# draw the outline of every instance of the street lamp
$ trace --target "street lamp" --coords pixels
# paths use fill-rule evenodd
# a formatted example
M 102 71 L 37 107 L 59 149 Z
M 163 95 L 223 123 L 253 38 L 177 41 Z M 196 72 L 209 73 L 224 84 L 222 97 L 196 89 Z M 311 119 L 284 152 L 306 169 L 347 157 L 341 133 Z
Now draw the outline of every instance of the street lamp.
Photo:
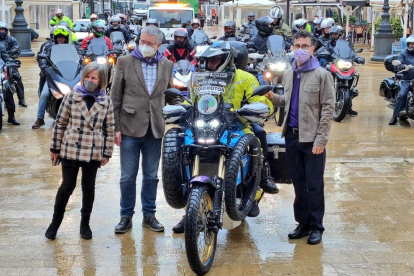
M 23 14 L 24 10 L 22 6 L 23 0 L 15 0 L 16 6 L 15 12 L 15 16 L 14 20 L 12 24 L 13 28 L 10 30 L 10 34 L 15 37 L 17 41 L 21 47 L 21 52 L 20 57 L 31 57 L 35 55 L 31 48 L 31 29 L 28 28 L 28 25 Z
M 385 57 L 391 54 L 392 46 L 395 37 L 393 33 L 392 34 L 392 29 L 389 21 L 390 15 L 388 12 L 390 8 L 388 0 L 384 0 L 383 7 L 383 12 L 381 15 L 382 20 L 377 31 L 374 36 L 374 54 L 371 59 L 373 61 L 384 61 Z M 375 23 L 376 22 L 372 22 L 372 27 L 374 30 Z

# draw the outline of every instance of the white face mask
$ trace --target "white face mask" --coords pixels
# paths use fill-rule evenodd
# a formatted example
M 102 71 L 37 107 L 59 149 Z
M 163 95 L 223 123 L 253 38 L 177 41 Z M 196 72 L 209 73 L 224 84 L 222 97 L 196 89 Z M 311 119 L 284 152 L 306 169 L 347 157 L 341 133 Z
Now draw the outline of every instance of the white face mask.
M 152 57 L 155 55 L 156 51 L 155 49 L 147 45 L 139 45 L 139 49 L 143 56 L 143 57 L 147 58 Z

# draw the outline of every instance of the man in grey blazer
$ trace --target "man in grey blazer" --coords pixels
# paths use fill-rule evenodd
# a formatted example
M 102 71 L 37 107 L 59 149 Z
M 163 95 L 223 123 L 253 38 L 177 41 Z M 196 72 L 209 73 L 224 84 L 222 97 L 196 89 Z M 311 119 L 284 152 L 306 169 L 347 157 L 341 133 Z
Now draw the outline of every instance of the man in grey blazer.
M 162 33 L 156 26 L 146 26 L 142 31 L 138 46 L 131 54 L 118 58 L 111 94 L 114 108 L 115 126 L 115 144 L 120 146 L 121 174 L 120 185 L 121 194 L 120 205 L 121 220 L 115 228 L 115 233 L 125 233 L 131 228 L 136 199 L 136 179 L 139 167 L 139 160 L 142 152 L 142 166 L 143 180 L 141 190 L 141 198 L 143 217 L 142 226 L 147 227 L 153 231 L 164 231 L 164 226 L 155 218 L 157 189 L 158 179 L 157 174 L 161 151 L 162 138 L 164 134 L 165 123 L 162 117 L 162 109 L 165 105 L 164 92 L 170 85 L 173 68 L 173 63 L 164 58 L 158 51 L 162 40 Z

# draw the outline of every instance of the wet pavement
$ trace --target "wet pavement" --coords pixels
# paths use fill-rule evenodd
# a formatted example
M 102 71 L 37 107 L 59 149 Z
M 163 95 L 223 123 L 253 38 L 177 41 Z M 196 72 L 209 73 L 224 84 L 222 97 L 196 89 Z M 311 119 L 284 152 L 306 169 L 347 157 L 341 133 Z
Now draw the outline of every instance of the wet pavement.
M 231 231 L 219 231 L 215 261 L 209 275 L 414 275 L 414 190 L 413 186 L 414 168 L 413 130 L 409 121 L 401 125 L 387 126 L 392 112 L 386 106 L 386 102 L 378 96 L 379 83 L 385 77 L 392 75 L 379 64 L 368 64 L 356 67 L 361 76 L 358 87 L 360 94 L 354 101 L 354 109 L 360 113 L 355 117 L 346 117 L 342 123 L 334 122 L 327 150 L 328 154 L 325 179 L 326 206 L 325 227 L 322 244 L 309 246 L 305 239 L 288 241 L 287 234 L 296 227 L 293 215 L 293 186 L 285 184 L 279 185 L 280 193 L 276 195 L 267 195 L 262 199 L 260 216 L 254 219 L 248 218 L 237 228 Z M 52 167 L 49 157 L 49 146 L 51 135 L 52 119 L 46 117 L 46 125 L 38 130 L 32 130 L 31 125 L 36 121 L 37 103 L 38 68 L 35 59 L 22 59 L 23 67 L 21 71 L 26 89 L 26 100 L 29 108 L 18 107 L 16 114 L 21 126 L 4 125 L 0 137 L 0 275 L 194 275 L 187 262 L 183 234 L 173 234 L 171 229 L 181 218 L 184 211 L 171 209 L 165 202 L 161 183 L 158 190 L 157 217 L 167 230 L 163 233 L 155 233 L 146 228 L 142 228 L 139 195 L 132 230 L 124 235 L 114 235 L 114 228 L 119 220 L 119 150 L 117 146 L 111 162 L 98 172 L 95 202 L 91 220 L 93 239 L 86 241 L 80 238 L 79 231 L 81 200 L 81 188 L 76 189 L 68 204 L 66 215 L 55 241 L 49 241 L 44 237 L 44 233 L 51 220 L 55 196 L 61 176 L 60 167 Z M 268 131 L 281 131 L 270 121 L 267 125 Z M 35 50 L 41 43 L 34 43 Z M 373 53 L 364 53 L 365 58 Z

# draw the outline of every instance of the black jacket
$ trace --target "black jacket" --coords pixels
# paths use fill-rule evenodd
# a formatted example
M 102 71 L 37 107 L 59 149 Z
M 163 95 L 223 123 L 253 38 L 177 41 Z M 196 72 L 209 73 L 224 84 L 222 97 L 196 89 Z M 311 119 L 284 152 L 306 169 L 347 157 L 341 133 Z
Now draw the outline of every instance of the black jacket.
M 6 36 L 6 38 L 2 40 L 0 40 L 0 45 L 3 45 L 9 53 L 11 55 L 20 55 L 21 49 L 17 41 L 14 37 L 10 36 Z
M 398 59 L 401 63 L 400 67 L 397 69 L 401 70 L 404 69 L 405 65 L 414 65 L 414 53 L 411 53 L 406 49 L 399 54 Z M 414 70 L 412 69 L 409 70 L 404 72 L 403 71 L 404 78 L 403 76 L 403 80 L 408 80 L 410 81 L 414 79 Z
M 268 37 L 271 35 L 265 35 L 258 33 L 250 39 L 250 42 L 253 42 L 256 48 L 257 52 L 261 54 L 266 53 L 267 53 L 268 49 L 267 47 L 267 43 Z
M 10 58 L 9 54 L 7 52 L 5 47 L 1 44 L 0 45 L 0 58 L 5 62 L 9 60 Z
M 113 32 L 118 31 L 123 33 L 125 40 L 125 42 L 129 42 L 132 38 L 130 32 L 126 29 L 125 28 L 120 26 L 116 29 L 115 29 L 112 27 L 107 28 L 104 33 L 104 35 L 110 38 L 110 34 Z

